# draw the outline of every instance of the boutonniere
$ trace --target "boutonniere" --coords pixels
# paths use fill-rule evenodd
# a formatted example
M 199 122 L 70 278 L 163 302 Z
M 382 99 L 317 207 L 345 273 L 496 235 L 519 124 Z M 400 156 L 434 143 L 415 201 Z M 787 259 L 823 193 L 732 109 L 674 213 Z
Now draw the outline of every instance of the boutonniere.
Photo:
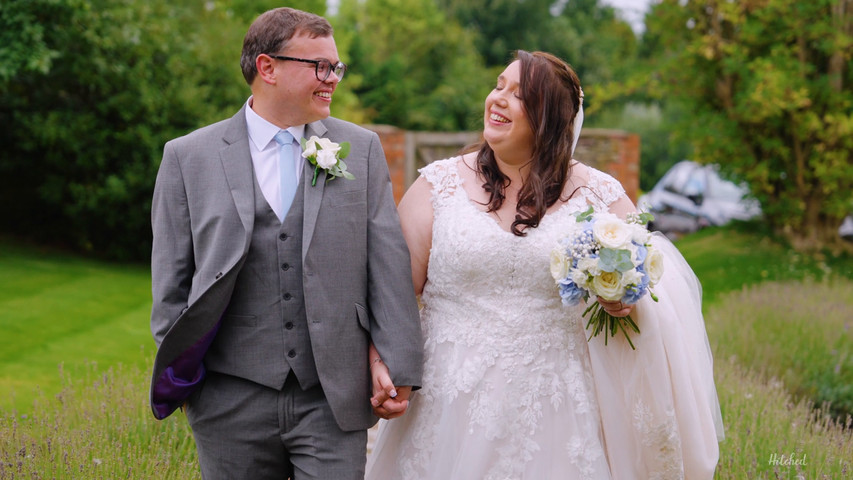
M 325 171 L 327 182 L 337 177 L 342 177 L 351 180 L 355 178 L 352 174 L 347 171 L 347 167 L 343 160 L 348 154 L 350 150 L 350 142 L 335 143 L 325 138 L 319 138 L 316 136 L 312 136 L 307 140 L 303 138 L 300 141 L 303 150 L 302 157 L 308 160 L 314 167 L 314 174 L 312 180 L 312 187 L 316 184 L 318 174 L 321 169 Z

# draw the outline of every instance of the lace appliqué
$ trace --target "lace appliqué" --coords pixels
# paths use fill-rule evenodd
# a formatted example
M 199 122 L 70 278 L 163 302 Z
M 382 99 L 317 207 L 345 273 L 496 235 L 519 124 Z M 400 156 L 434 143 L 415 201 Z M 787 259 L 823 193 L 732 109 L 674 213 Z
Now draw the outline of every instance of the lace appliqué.
M 642 399 L 636 398 L 633 410 L 633 425 L 642 443 L 652 457 L 647 459 L 651 468 L 647 475 L 650 480 L 672 480 L 684 478 L 681 450 L 674 409 L 670 406 L 663 414 L 663 418 L 656 417 Z
M 608 206 L 618 200 L 621 196 L 625 194 L 625 191 L 621 184 L 612 177 L 600 171 L 589 167 L 589 173 L 588 188 L 584 188 L 584 197 L 590 200 L 594 197 L 598 202 L 588 202 L 605 211 Z
M 599 444 L 590 442 L 586 439 L 579 436 L 573 436 L 566 445 L 566 450 L 573 464 L 577 466 L 583 480 L 596 478 L 596 472 L 595 463 L 605 454 Z
M 458 173 L 455 163 L 457 159 L 449 159 L 434 162 L 418 171 L 433 187 L 432 192 L 432 200 L 434 209 L 443 201 L 446 201 L 453 196 L 457 188 L 461 188 L 462 180 Z

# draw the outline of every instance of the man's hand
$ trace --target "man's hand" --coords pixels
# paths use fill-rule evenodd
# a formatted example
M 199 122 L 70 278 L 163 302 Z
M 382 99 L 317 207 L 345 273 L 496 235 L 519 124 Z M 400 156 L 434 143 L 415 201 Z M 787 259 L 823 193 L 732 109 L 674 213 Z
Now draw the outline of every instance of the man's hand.
M 386 365 L 380 359 L 376 359 L 372 362 L 370 367 L 373 385 L 373 396 L 370 400 L 375 415 L 384 419 L 391 419 L 396 418 L 404 414 L 408 406 L 408 400 L 412 390 L 412 386 L 407 386 L 395 387 L 391 380 L 389 371 Z

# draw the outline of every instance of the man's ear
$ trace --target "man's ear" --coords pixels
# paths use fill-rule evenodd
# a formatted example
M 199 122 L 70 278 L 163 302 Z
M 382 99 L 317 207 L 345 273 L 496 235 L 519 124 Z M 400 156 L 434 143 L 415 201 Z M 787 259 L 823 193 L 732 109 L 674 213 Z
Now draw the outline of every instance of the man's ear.
M 256 68 L 258 73 L 258 77 L 266 83 L 271 84 L 276 84 L 275 61 L 276 60 L 265 54 L 260 54 L 256 59 Z

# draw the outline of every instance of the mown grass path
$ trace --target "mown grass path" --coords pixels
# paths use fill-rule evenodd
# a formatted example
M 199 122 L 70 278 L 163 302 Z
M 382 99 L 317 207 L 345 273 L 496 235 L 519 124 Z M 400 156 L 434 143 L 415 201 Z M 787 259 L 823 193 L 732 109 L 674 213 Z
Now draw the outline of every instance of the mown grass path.
M 121 265 L 83 260 L 73 256 L 30 248 L 4 242 L 0 246 L 0 369 L 0 409 L 15 409 L 25 411 L 30 408 L 37 388 L 50 395 L 59 391 L 58 365 L 63 365 L 70 373 L 91 362 L 107 367 L 120 364 L 146 365 L 146 356 L 153 353 L 153 343 L 148 326 L 150 307 L 150 273 L 144 265 Z

